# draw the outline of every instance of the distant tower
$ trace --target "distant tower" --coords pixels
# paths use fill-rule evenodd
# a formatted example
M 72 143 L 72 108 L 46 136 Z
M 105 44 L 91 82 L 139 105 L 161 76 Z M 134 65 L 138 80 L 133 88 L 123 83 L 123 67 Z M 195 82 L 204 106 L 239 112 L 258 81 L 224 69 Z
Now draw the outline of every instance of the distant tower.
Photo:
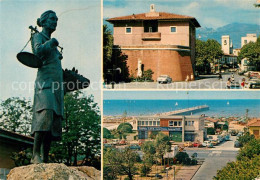
M 229 54 L 233 54 L 233 44 L 231 39 L 230 50 Z
M 222 35 L 222 39 L 221 43 L 222 47 L 222 52 L 223 50 L 224 54 L 230 54 L 230 39 L 229 35 L 224 35 L 223 37 Z

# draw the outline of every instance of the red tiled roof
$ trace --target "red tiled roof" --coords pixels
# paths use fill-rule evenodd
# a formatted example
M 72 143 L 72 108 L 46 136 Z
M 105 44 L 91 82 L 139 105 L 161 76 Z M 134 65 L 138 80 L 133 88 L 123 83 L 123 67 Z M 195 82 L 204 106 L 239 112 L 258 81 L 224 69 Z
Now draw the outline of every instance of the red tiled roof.
M 161 12 L 156 12 L 159 13 L 159 16 L 146 16 L 146 13 L 136 14 L 125 16 L 116 17 L 108 19 L 106 20 L 109 22 L 119 21 L 140 20 L 171 20 L 188 21 L 192 21 L 196 27 L 200 27 L 200 25 L 197 20 L 193 17 L 189 16 L 175 14 L 171 13 Z
M 209 117 L 207 117 L 204 119 L 215 123 L 216 122 L 218 122 L 218 119 L 214 119 Z
M 260 126 L 260 119 L 254 119 L 250 121 L 249 121 L 247 125 L 249 127 L 256 126 Z

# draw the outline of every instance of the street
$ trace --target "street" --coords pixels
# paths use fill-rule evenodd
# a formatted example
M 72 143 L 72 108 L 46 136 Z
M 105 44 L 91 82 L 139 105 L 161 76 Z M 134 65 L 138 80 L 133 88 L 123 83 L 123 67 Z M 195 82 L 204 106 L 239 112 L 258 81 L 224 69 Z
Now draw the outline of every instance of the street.
M 140 82 L 122 83 L 116 84 L 114 85 L 114 89 L 165 89 L 226 89 L 226 83 L 228 79 L 229 78 L 230 78 L 232 74 L 230 73 L 225 73 L 227 74 L 222 74 L 222 80 L 218 80 L 218 75 L 200 75 L 200 79 L 194 81 L 186 82 L 174 82 L 167 84 L 160 84 L 156 82 Z M 235 82 L 241 83 L 242 82 L 242 78 L 245 78 L 247 83 L 248 79 L 245 76 L 234 74 Z M 112 88 L 111 84 L 106 84 L 105 86 L 104 84 L 104 89 L 112 89 Z M 237 87 L 235 88 L 239 88 L 241 87 Z
M 236 156 L 238 152 L 239 148 L 234 148 L 234 142 L 236 138 L 235 136 L 231 136 L 231 141 L 227 141 L 213 148 L 204 149 L 196 148 L 189 148 L 185 151 L 191 156 L 191 155 L 196 152 L 198 154 L 197 158 L 200 159 L 204 159 L 204 161 L 202 165 L 195 175 L 193 176 L 192 180 L 210 180 L 217 174 L 217 170 L 219 170 L 223 167 L 229 162 L 234 161 L 236 160 Z

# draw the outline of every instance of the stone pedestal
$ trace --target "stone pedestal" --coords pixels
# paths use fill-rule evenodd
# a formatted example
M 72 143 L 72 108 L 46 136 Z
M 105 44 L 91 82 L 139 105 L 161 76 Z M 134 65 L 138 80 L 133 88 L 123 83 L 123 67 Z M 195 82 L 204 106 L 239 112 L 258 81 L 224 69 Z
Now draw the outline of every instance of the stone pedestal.
M 50 179 L 61 180 L 99 180 L 101 179 L 101 175 L 100 171 L 96 170 L 95 168 L 86 166 L 76 167 L 69 167 L 63 164 L 53 163 L 43 163 L 39 164 L 35 164 L 13 168 L 10 172 L 7 177 L 8 180 L 52 180 Z

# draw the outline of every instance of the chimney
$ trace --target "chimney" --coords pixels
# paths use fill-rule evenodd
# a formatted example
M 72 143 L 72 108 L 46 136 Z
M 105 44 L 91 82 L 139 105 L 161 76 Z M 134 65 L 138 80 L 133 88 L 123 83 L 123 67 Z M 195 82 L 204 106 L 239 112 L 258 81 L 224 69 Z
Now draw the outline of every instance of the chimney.
M 145 14 L 146 17 L 158 17 L 159 16 L 159 12 L 156 12 L 155 10 L 155 6 L 156 5 L 152 4 L 150 6 L 150 12 L 146 13 Z
M 156 5 L 152 4 L 150 6 L 150 12 L 155 12 L 155 6 Z

